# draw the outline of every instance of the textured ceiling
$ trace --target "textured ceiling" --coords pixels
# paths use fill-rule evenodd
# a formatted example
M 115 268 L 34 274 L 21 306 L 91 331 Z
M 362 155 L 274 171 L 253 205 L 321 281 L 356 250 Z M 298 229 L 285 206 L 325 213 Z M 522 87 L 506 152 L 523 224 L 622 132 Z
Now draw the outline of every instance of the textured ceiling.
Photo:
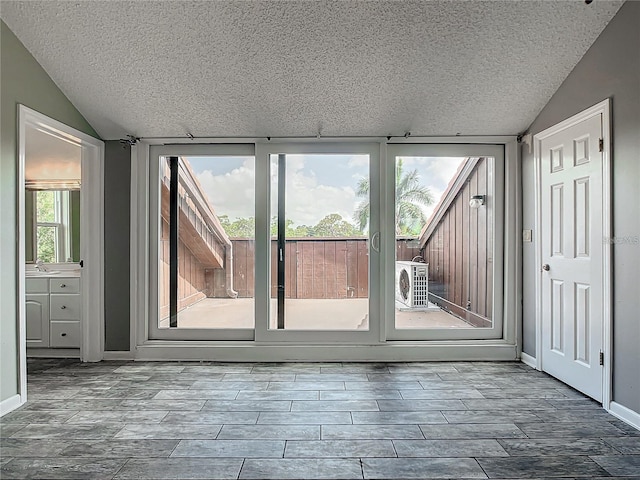
M 619 1 L 527 1 L 192 1 L 1 1 L 1 17 L 102 137 L 114 140 L 128 134 L 152 136 L 262 136 L 323 135 L 388 135 L 410 131 L 415 135 L 510 135 L 525 130 L 623 3 Z

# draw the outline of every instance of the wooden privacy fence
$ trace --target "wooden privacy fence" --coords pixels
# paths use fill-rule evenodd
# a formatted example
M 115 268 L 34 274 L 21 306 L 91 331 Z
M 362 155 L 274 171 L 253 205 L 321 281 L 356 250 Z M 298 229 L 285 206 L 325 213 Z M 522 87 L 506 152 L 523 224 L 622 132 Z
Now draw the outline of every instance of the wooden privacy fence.
M 292 299 L 321 299 L 364 298 L 368 297 L 368 247 L 366 238 L 321 238 L 313 237 L 286 240 L 285 251 L 285 297 Z M 254 275 L 255 251 L 253 239 L 232 239 L 233 249 L 233 286 L 239 297 L 254 297 Z M 411 238 L 402 238 L 397 240 L 397 260 L 411 260 L 420 253 L 416 240 Z M 271 244 L 271 295 L 274 299 L 277 295 L 277 243 L 274 239 Z M 226 297 L 223 269 L 215 269 L 212 273 L 213 297 Z

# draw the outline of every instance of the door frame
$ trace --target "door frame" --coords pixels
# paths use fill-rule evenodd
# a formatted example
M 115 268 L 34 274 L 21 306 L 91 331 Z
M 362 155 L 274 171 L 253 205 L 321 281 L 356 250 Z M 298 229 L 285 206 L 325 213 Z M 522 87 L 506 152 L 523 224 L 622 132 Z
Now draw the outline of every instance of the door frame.
M 595 116 L 601 115 L 603 147 L 602 156 L 602 203 L 603 211 L 602 224 L 603 240 L 602 244 L 603 264 L 603 307 L 602 318 L 603 324 L 602 349 L 604 356 L 604 362 L 602 382 L 602 403 L 604 408 L 608 410 L 611 402 L 611 391 L 613 347 L 611 335 L 612 327 L 611 301 L 612 297 L 612 249 L 610 240 L 612 231 L 611 162 L 611 142 L 610 99 L 608 98 L 573 116 L 534 135 L 533 139 L 534 147 L 534 176 L 535 184 L 534 188 L 535 196 L 534 202 L 535 216 L 535 266 L 542 266 L 542 235 L 541 231 L 542 219 L 542 190 L 541 145 L 543 140 L 563 130 Z M 535 284 L 536 328 L 536 369 L 542 371 L 542 286 L 543 278 L 542 269 L 538 268 Z
M 272 216 L 269 201 L 265 202 L 259 199 L 271 198 L 270 165 L 270 155 L 277 154 L 293 155 L 297 154 L 320 155 L 330 155 L 369 154 L 369 179 L 373 180 L 379 177 L 381 168 L 380 144 L 365 141 L 357 142 L 268 142 L 256 142 L 256 279 L 255 292 L 256 304 L 256 341 L 264 343 L 276 342 L 295 343 L 375 344 L 381 339 L 380 314 L 382 310 L 380 300 L 381 296 L 380 267 L 380 244 L 369 249 L 368 313 L 369 317 L 369 328 L 363 331 L 345 330 L 277 330 L 268 328 L 270 310 L 269 306 L 271 278 L 271 238 L 268 219 Z M 371 238 L 375 235 L 380 236 L 381 193 L 371 180 L 370 199 L 370 225 L 367 240 L 368 245 L 372 246 Z M 259 219 L 265 220 L 260 224 Z
M 82 175 L 81 226 L 81 247 L 80 254 L 86 265 L 82 271 L 82 307 L 80 358 L 84 362 L 97 362 L 102 360 L 104 348 L 104 290 L 103 286 L 104 270 L 104 142 L 23 105 L 18 104 L 18 145 L 17 206 L 18 257 L 17 280 L 19 360 L 19 391 L 22 403 L 26 401 L 27 391 L 26 346 L 26 324 L 25 231 L 24 221 L 25 213 L 25 194 L 26 126 L 32 126 L 58 137 L 78 144 L 81 148 Z
M 395 325 L 396 316 L 395 307 L 395 248 L 396 236 L 393 209 L 386 210 L 385 223 L 382 229 L 382 242 L 385 248 L 384 255 L 385 263 L 384 267 L 385 289 L 383 296 L 385 300 L 386 338 L 393 340 L 413 340 L 438 341 L 501 339 L 504 337 L 505 311 L 505 267 L 504 263 L 505 239 L 506 177 L 506 158 L 505 145 L 476 143 L 460 144 L 410 143 L 387 144 L 385 167 L 385 178 L 395 179 L 396 158 L 401 156 L 414 157 L 492 157 L 494 162 L 493 176 L 494 180 L 485 193 L 493 204 L 493 225 L 494 229 L 493 248 L 493 299 L 492 328 L 460 328 L 398 329 Z M 385 181 L 385 205 L 395 205 L 395 183 Z
M 513 361 L 520 357 L 522 342 L 521 280 L 522 248 L 520 233 L 522 226 L 521 170 L 520 153 L 516 136 L 506 136 L 410 136 L 394 139 L 393 143 L 448 144 L 479 144 L 504 145 L 505 155 L 504 256 L 504 316 L 503 335 L 502 339 L 438 341 L 386 341 L 385 329 L 380 329 L 380 339 L 374 344 L 326 343 L 231 341 L 223 342 L 159 340 L 149 340 L 148 323 L 154 319 L 150 313 L 150 290 L 154 288 L 149 273 L 152 260 L 149 255 L 150 229 L 150 208 L 154 199 L 150 194 L 150 148 L 155 145 L 170 145 L 255 144 L 257 151 L 259 144 L 282 143 L 288 144 L 307 143 L 321 144 L 330 143 L 371 142 L 377 144 L 382 159 L 386 158 L 388 137 L 202 137 L 195 141 L 189 137 L 141 138 L 131 149 L 131 223 L 130 326 L 131 338 L 130 351 L 116 357 L 140 360 L 168 360 L 269 361 L 386 361 L 498 360 Z M 385 289 L 385 279 L 381 278 L 381 290 Z
M 238 156 L 256 156 L 253 143 L 241 144 L 193 145 L 184 144 L 162 145 L 150 145 L 149 150 L 149 178 L 148 185 L 150 197 L 155 199 L 150 204 L 148 224 L 149 240 L 146 249 L 150 259 L 156 259 L 149 262 L 149 308 L 145 334 L 143 331 L 141 338 L 156 340 L 192 341 L 195 337 L 202 340 L 229 341 L 250 341 L 254 339 L 254 329 L 211 329 L 191 328 L 187 329 L 158 327 L 159 315 L 158 290 L 160 265 L 159 244 L 161 228 L 160 158 L 171 156 L 207 156 L 211 157 Z

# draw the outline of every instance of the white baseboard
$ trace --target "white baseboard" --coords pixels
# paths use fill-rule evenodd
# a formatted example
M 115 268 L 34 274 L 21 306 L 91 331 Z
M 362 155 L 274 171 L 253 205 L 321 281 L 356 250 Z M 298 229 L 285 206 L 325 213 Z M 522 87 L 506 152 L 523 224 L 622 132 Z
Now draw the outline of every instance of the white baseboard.
M 610 404 L 609 413 L 639 430 L 640 430 L 640 413 L 634 411 L 622 405 L 612 401 Z
M 504 344 L 484 345 L 462 344 L 411 344 L 361 345 L 319 345 L 239 344 L 215 345 L 204 343 L 169 341 L 154 341 L 137 347 L 135 354 L 135 360 L 152 361 L 206 361 L 210 360 L 234 362 L 312 362 L 333 361 L 356 362 L 400 362 L 425 361 L 516 361 L 514 345 Z
M 27 357 L 36 358 L 80 358 L 80 349 L 58 348 L 27 348 Z
M 537 368 L 537 363 L 536 358 L 530 355 L 523 352 L 521 354 L 521 361 L 527 365 L 535 369 Z
M 128 351 L 103 351 L 103 360 L 133 360 L 134 356 L 132 352 Z
M 0 403 L 0 417 L 20 407 L 23 403 L 21 395 L 17 394 L 6 399 Z

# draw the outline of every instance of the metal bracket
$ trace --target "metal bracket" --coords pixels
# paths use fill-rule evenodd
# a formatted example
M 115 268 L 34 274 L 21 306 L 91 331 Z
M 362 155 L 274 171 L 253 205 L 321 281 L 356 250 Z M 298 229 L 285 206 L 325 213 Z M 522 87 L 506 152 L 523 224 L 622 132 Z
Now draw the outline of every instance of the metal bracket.
M 127 135 L 127 138 L 119 140 L 121 144 L 126 145 L 133 146 L 138 143 L 139 140 L 140 142 L 140 137 L 138 137 L 131 135 Z

